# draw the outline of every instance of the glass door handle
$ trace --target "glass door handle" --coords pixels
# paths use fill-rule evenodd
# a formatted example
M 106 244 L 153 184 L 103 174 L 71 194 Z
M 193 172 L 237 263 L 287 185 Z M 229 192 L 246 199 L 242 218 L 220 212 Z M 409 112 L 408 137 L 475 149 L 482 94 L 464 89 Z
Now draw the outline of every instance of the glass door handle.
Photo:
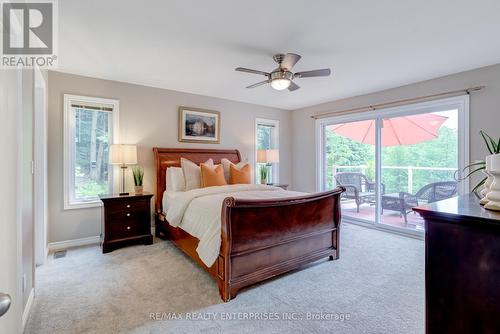
M 11 304 L 11 299 L 10 295 L 2 293 L 0 293 L 0 317 L 4 315 L 9 309 Z

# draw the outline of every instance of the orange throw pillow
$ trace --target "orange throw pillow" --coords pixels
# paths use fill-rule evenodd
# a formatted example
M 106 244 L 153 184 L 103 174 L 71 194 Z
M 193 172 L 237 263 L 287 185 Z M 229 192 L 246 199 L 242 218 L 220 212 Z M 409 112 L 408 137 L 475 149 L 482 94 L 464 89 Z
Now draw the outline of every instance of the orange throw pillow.
M 234 164 L 230 164 L 230 169 L 229 184 L 250 184 L 251 182 L 250 169 L 250 165 L 248 164 L 244 165 L 241 169 L 237 168 Z
M 227 184 L 224 175 L 224 171 L 222 166 L 220 165 L 215 166 L 215 168 L 206 164 L 202 163 L 200 164 L 201 172 L 201 187 L 222 186 Z

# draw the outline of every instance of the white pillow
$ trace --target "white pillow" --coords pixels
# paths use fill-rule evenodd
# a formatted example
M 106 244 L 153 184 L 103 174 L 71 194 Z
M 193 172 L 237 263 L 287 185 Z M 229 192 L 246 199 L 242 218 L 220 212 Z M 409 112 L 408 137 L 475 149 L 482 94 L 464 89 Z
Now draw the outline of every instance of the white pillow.
M 182 168 L 178 167 L 169 167 L 166 171 L 166 190 L 171 191 L 184 191 L 185 189 L 185 183 L 184 176 Z
M 181 157 L 181 167 L 183 172 L 185 184 L 185 191 L 191 190 L 193 189 L 197 189 L 201 187 L 201 171 L 200 166 L 189 160 Z M 212 159 L 208 159 L 205 163 L 210 167 L 214 166 Z
M 230 172 L 230 165 L 234 165 L 237 169 L 241 169 L 243 167 L 248 164 L 248 161 L 246 160 L 238 162 L 240 163 L 235 164 L 233 163 L 229 160 L 225 158 L 221 159 L 221 161 L 224 171 L 224 175 L 227 183 L 228 182 L 229 184 Z

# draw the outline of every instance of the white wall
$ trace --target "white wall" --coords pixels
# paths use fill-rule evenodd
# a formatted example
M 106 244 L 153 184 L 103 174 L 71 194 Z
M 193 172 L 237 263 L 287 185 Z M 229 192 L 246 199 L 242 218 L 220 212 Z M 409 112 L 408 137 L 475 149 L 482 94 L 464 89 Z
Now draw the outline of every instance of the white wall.
M 35 271 L 34 254 L 34 198 L 33 194 L 34 186 L 34 176 L 32 172 L 33 152 L 33 129 L 34 115 L 33 111 L 34 107 L 33 101 L 34 87 L 34 81 L 33 70 L 29 69 L 24 69 L 22 76 L 22 136 L 21 140 L 22 150 L 22 165 L 21 165 L 22 179 L 22 274 L 25 278 L 25 286 L 23 291 L 23 297 L 24 305 L 26 306 L 32 290 L 34 286 Z
M 283 110 L 209 97 L 106 80 L 97 79 L 50 71 L 48 80 L 49 92 L 48 98 L 49 120 L 48 150 L 49 224 L 49 242 L 62 241 L 100 235 L 101 226 L 101 208 L 69 210 L 63 211 L 63 93 L 119 99 L 120 103 L 120 142 L 125 143 L 137 143 L 139 163 L 145 167 L 144 187 L 146 191 L 154 191 L 155 170 L 152 147 L 233 148 L 239 149 L 243 158 L 247 158 L 253 164 L 254 156 L 255 118 L 267 118 L 280 120 L 280 182 L 291 183 L 292 174 L 291 161 L 291 112 Z M 177 111 L 180 105 L 217 110 L 221 112 L 221 144 L 216 145 L 180 143 L 177 139 Z M 130 177 L 127 182 L 133 182 Z
M 0 191 L 0 211 L 2 215 L 0 222 L 0 292 L 9 294 L 13 302 L 8 312 L 0 318 L 0 333 L 21 333 L 21 316 L 24 308 L 23 295 L 20 286 L 20 279 L 22 268 L 22 244 L 21 240 L 22 228 L 21 212 L 22 192 L 21 168 L 22 164 L 22 122 L 22 80 L 19 70 L 0 70 L 0 109 L 2 116 L 0 139 L 5 144 L 2 149 L 2 162 L 0 166 L 0 172 L 4 177 Z
M 292 161 L 293 171 L 293 176 L 292 180 L 295 190 L 314 192 L 316 186 L 315 129 L 315 120 L 309 116 L 319 113 L 329 112 L 403 99 L 433 94 L 476 86 L 485 85 L 485 89 L 471 94 L 470 103 L 470 161 L 483 160 L 487 152 L 484 143 L 479 134 L 479 130 L 484 130 L 494 137 L 500 138 L 500 64 L 495 65 L 417 83 L 387 90 L 326 103 L 293 111 L 292 116 L 292 131 L 293 135 L 292 144 L 293 157 Z

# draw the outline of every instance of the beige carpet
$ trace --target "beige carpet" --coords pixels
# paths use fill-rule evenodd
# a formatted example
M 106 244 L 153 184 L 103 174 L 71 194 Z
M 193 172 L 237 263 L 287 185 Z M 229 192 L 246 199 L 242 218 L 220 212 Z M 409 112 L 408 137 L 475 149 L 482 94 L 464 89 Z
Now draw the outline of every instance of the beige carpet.
M 157 240 L 154 245 L 125 248 L 103 255 L 97 246 L 69 250 L 65 258 L 55 259 L 51 258 L 47 264 L 37 269 L 37 285 L 36 296 L 26 333 L 247 333 L 424 333 L 424 249 L 422 241 L 355 226 L 344 224 L 342 228 L 341 258 L 337 261 L 322 261 L 307 268 L 266 282 L 243 291 L 229 303 L 221 303 L 216 285 L 208 275 L 168 242 Z M 248 320 L 253 317 L 261 320 Z

